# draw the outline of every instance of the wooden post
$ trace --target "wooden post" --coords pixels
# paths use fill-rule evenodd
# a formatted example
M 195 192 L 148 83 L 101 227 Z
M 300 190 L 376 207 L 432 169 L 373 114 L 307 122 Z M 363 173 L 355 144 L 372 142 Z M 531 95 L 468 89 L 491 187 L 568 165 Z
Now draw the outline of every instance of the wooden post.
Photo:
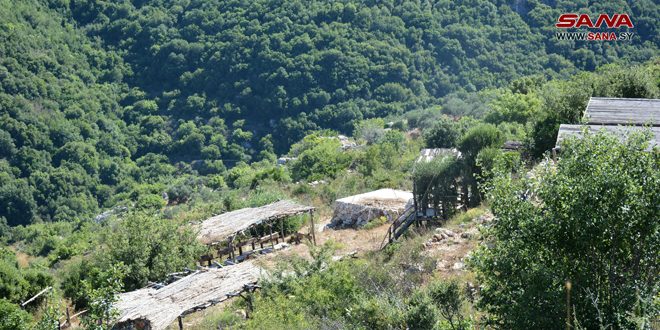
M 283 242 L 285 241 L 284 223 L 284 219 L 281 219 L 280 222 L 281 237 Z
M 316 247 L 315 229 L 314 221 L 313 210 L 310 210 L 310 217 L 311 231 L 313 243 Z
M 66 321 L 65 325 L 66 324 L 70 325 L 70 312 L 68 307 L 66 307 Z
M 273 235 L 272 228 L 272 223 L 270 223 L 269 226 L 269 230 L 270 234 L 269 239 L 270 237 L 271 246 L 273 249 L 274 251 L 274 244 L 272 238 L 272 233 Z
M 417 197 L 416 190 L 417 192 L 416 185 L 416 184 L 413 176 L 413 199 L 414 217 L 416 222 L 417 222 L 418 216 L 418 208 Z
M 238 246 L 239 256 L 243 254 L 242 249 L 242 243 L 241 245 L 242 241 L 240 240 L 239 239 Z
M 178 316 L 178 320 L 179 330 L 183 330 L 183 326 L 182 317 L 180 316 Z
M 234 255 L 233 248 L 234 250 L 233 243 L 233 237 L 232 237 L 228 239 L 229 257 L 233 262 L 234 260 Z

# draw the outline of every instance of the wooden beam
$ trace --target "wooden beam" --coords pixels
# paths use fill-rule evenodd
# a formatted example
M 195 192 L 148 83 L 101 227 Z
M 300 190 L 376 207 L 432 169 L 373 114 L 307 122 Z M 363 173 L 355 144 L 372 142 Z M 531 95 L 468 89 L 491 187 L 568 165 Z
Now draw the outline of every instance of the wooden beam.
M 33 301 L 44 293 L 53 288 L 50 286 L 49 286 L 44 289 L 31 298 L 21 304 L 21 307 L 25 307 L 28 304 Z
M 183 330 L 183 326 L 182 317 L 180 316 L 178 316 L 178 322 L 179 330 Z
M 314 219 L 314 214 L 313 216 L 314 211 L 312 210 L 310 210 L 310 214 L 311 232 L 312 238 L 314 246 L 316 246 L 315 230 Z

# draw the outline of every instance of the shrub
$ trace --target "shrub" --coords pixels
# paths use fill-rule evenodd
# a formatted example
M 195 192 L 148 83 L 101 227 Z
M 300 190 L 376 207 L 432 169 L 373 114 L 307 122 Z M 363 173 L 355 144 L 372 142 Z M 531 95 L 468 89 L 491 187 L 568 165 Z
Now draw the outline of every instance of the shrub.
M 415 292 L 408 303 L 408 306 L 405 317 L 408 328 L 413 329 L 418 329 L 423 330 L 427 329 L 431 330 L 435 328 L 438 321 L 438 312 L 434 306 L 433 302 L 425 292 L 421 290 Z
M 136 208 L 140 210 L 159 210 L 166 206 L 167 203 L 163 197 L 159 195 L 153 194 L 147 194 L 143 195 L 140 195 L 137 200 L 136 204 Z
M 23 310 L 17 305 L 10 302 L 4 298 L 0 298 L 0 330 L 26 330 L 31 329 L 30 325 L 32 321 L 31 315 L 27 312 Z
M 455 122 L 449 117 L 443 115 L 436 121 L 432 127 L 424 133 L 424 138 L 427 148 L 450 148 L 455 147 L 459 136 L 459 131 Z
M 462 314 L 461 309 L 464 302 L 459 284 L 455 281 L 437 281 L 430 284 L 427 289 L 430 298 L 438 309 L 439 315 L 447 321 L 452 330 L 463 329 L 468 329 L 465 325 L 465 320 Z
M 319 144 L 301 153 L 296 161 L 293 162 L 291 169 L 294 180 L 300 180 L 304 179 L 309 181 L 327 178 L 334 178 L 339 172 L 344 170 L 349 166 L 350 158 L 341 151 L 339 142 L 335 139 L 322 139 Z
M 602 133 L 594 135 L 585 133 L 582 140 L 571 139 L 563 143 L 561 157 L 555 167 L 551 162 L 544 163 L 531 175 L 518 178 L 498 168 L 488 197 L 497 220 L 485 234 L 489 244 L 478 251 L 473 262 L 482 286 L 479 306 L 491 315 L 493 324 L 503 328 L 557 328 L 572 322 L 586 328 L 632 328 L 641 322 L 648 324 L 657 314 L 657 307 L 649 303 L 658 296 L 658 267 L 660 261 L 657 247 L 660 243 L 660 209 L 650 205 L 659 205 L 660 168 L 660 153 L 656 150 L 649 152 L 644 137 L 635 134 L 622 143 L 615 137 Z M 565 306 L 566 295 L 570 295 L 571 306 Z M 567 308 L 571 316 L 565 320 Z

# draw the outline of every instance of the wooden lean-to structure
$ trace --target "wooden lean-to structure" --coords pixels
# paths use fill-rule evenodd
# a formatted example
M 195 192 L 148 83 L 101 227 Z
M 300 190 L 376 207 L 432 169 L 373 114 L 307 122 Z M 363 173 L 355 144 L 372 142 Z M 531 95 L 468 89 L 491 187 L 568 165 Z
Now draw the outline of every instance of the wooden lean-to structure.
M 180 329 L 183 328 L 182 316 L 204 309 L 247 291 L 253 291 L 260 276 L 263 271 L 250 260 L 244 261 L 242 246 L 252 245 L 252 252 L 258 251 L 257 244 L 263 249 L 263 242 L 271 242 L 270 252 L 276 248 L 272 240 L 284 239 L 285 233 L 282 220 L 294 216 L 309 213 L 311 225 L 311 239 L 315 243 L 313 215 L 315 208 L 285 200 L 259 207 L 242 209 L 214 216 L 202 222 L 199 226 L 198 240 L 210 247 L 217 247 L 224 243 L 228 246 L 219 248 L 219 255 L 228 254 L 230 262 L 224 264 L 211 262 L 212 257 L 207 260 L 210 267 L 203 267 L 186 276 L 166 285 L 157 285 L 121 294 L 115 306 L 119 314 L 115 329 L 143 329 L 162 330 L 178 319 Z M 243 240 L 239 237 L 250 237 L 245 234 L 254 234 L 258 225 L 268 229 L 268 234 L 264 237 L 253 237 Z M 273 231 L 273 224 L 280 222 L 279 234 L 277 228 Z M 238 248 L 238 255 L 234 252 Z
M 274 248 L 273 241 L 284 240 L 285 234 L 283 220 L 287 218 L 303 214 L 310 214 L 310 229 L 311 239 L 315 244 L 314 215 L 314 207 L 299 204 L 289 200 L 283 200 L 259 207 L 241 209 L 225 213 L 209 218 L 201 223 L 198 238 L 200 242 L 216 249 L 219 257 L 226 254 L 232 261 L 236 261 L 237 257 L 236 250 L 238 250 L 238 258 L 243 254 L 243 246 L 251 246 L 254 252 L 259 244 L 262 249 L 264 243 L 271 242 L 271 248 Z M 266 234 L 258 237 L 257 226 L 267 230 Z M 204 259 L 210 262 L 212 256 L 208 256 Z M 273 228 L 279 222 L 279 228 Z
M 239 264 L 220 268 L 205 268 L 198 270 L 183 278 L 161 288 L 146 288 L 121 294 L 115 306 L 119 314 L 115 329 L 144 329 L 159 330 L 164 329 L 179 318 L 196 311 L 204 309 L 221 302 L 241 292 L 258 281 L 261 271 L 253 262 L 247 261 Z

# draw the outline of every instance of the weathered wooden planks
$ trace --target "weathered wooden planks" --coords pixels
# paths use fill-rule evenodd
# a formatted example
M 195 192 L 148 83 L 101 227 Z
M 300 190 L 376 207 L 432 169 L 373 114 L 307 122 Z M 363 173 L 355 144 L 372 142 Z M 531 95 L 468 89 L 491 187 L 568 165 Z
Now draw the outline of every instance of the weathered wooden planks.
M 197 271 L 160 289 L 147 288 L 121 294 L 115 306 L 119 312 L 117 328 L 127 327 L 133 323 L 148 323 L 151 329 L 156 330 L 164 329 L 173 322 L 181 315 L 185 315 L 193 311 L 205 308 L 226 300 L 231 296 L 243 290 L 244 286 L 256 283 L 261 274 L 261 269 L 249 261 L 221 268 L 210 268 Z
M 284 200 L 256 208 L 246 208 L 218 215 L 208 219 L 202 222 L 198 238 L 203 244 L 210 244 L 224 240 L 255 225 L 288 217 L 312 211 L 316 208 L 299 204 L 292 201 Z

